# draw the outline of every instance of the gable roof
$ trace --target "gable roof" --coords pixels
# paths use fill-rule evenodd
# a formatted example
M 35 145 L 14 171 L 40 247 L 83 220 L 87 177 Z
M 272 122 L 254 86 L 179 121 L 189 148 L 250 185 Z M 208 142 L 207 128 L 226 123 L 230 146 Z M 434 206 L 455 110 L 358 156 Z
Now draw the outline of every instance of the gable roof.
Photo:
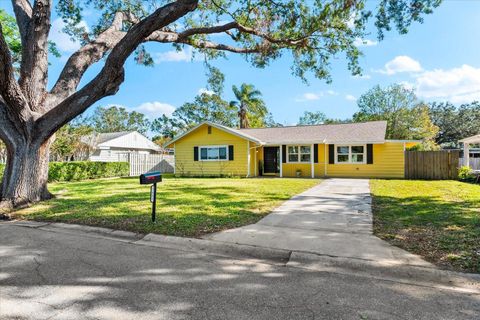
M 157 145 L 150 140 L 146 137 L 136 131 L 121 131 L 123 132 L 100 133 L 95 132 L 89 135 L 83 136 L 81 139 L 82 142 L 88 145 L 93 148 L 104 147 L 112 147 L 130 149 L 148 149 L 157 151 L 161 151 L 161 147 Z M 134 137 L 134 141 L 130 138 L 126 138 L 122 140 L 114 140 L 131 135 L 139 137 L 139 139 Z
M 104 143 L 111 140 L 124 136 L 133 132 L 135 131 L 124 131 L 122 132 L 102 133 L 97 133 L 96 136 L 96 143 L 99 144 Z
M 204 125 L 208 125 L 240 137 L 250 141 L 262 144 L 262 141 L 261 141 L 254 137 L 237 129 L 235 129 L 222 125 L 208 121 L 206 121 L 201 123 L 187 131 L 177 136 L 172 140 L 167 143 L 166 146 L 168 146 L 174 143 Z
M 265 128 L 239 129 L 238 131 L 245 133 L 260 140 L 265 144 L 282 144 L 305 143 L 330 143 L 334 144 L 349 143 L 381 143 L 385 142 L 386 129 L 387 125 L 387 121 L 372 121 L 372 122 L 338 124 L 296 126 Z
M 476 143 L 480 143 L 480 134 L 478 135 L 477 135 L 465 138 L 459 141 L 460 142 L 467 143 L 471 143 L 475 144 Z
M 386 121 L 377 121 L 358 123 L 336 124 L 280 127 L 267 128 L 235 129 L 207 121 L 198 125 L 186 132 L 176 137 L 167 144 L 170 145 L 202 126 L 206 124 L 256 143 L 264 145 L 308 143 L 330 143 L 334 144 L 351 143 L 384 143 L 385 139 L 387 123 Z

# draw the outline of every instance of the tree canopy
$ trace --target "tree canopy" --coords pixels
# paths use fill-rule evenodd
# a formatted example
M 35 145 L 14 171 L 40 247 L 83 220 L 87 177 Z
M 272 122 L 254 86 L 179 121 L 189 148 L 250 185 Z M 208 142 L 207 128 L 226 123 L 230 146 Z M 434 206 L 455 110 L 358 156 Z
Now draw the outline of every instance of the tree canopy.
M 305 111 L 303 115 L 299 118 L 298 124 L 301 125 L 312 125 L 323 124 L 327 121 L 327 117 L 324 112 L 319 111 L 315 112 Z
M 100 107 L 96 108 L 92 116 L 88 121 L 93 130 L 100 133 L 107 132 L 136 131 L 145 134 L 150 128 L 150 122 L 145 115 L 136 111 L 128 111 L 123 107 L 112 106 L 108 107 Z
M 358 100 L 359 111 L 353 115 L 353 121 L 358 122 L 383 120 L 387 121 L 387 139 L 417 139 L 432 140 L 436 135 L 439 129 L 432 122 L 430 118 L 428 106 L 418 100 L 413 90 L 407 89 L 403 86 L 399 84 L 395 84 L 385 88 L 376 86 L 361 96 Z
M 434 124 L 439 127 L 439 132 L 435 139 L 438 144 L 453 147 L 458 146 L 458 141 L 464 138 L 475 135 L 480 134 L 480 102 L 476 101 L 468 104 L 462 104 L 458 107 L 449 102 L 434 103 L 430 104 L 430 115 Z

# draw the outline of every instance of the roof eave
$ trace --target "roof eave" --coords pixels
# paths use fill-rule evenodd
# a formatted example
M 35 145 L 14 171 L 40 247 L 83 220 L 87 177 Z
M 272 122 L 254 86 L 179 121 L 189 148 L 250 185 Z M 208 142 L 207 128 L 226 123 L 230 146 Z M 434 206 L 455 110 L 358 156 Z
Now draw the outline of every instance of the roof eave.
M 163 146 L 165 147 L 165 148 L 173 144 L 187 135 L 196 130 L 200 127 L 204 125 L 209 125 L 223 131 L 227 132 L 231 134 L 242 138 L 259 144 L 263 144 L 263 142 L 248 135 L 237 132 L 232 129 L 225 126 L 219 125 L 215 123 L 208 121 L 204 121 L 191 129 L 176 137 Z

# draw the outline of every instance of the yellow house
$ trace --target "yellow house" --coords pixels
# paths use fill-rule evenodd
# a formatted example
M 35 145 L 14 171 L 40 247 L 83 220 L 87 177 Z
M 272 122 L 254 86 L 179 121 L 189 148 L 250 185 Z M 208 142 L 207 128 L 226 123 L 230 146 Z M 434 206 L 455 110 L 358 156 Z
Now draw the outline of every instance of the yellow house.
M 385 140 L 387 122 L 383 121 L 361 123 L 338 124 L 246 129 L 235 129 L 210 122 L 205 122 L 174 138 L 167 146 L 175 151 L 175 174 L 189 176 L 238 176 L 247 177 L 268 176 L 291 177 L 337 177 L 404 178 L 404 149 L 419 141 Z

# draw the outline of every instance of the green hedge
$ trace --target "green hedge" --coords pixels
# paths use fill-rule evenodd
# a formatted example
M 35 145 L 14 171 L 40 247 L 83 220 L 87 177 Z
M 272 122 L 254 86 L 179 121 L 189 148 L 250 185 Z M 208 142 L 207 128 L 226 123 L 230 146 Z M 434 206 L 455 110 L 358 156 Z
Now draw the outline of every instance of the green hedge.
M 49 181 L 76 181 L 90 179 L 127 176 L 129 175 L 129 163 L 125 162 L 100 162 L 78 161 L 76 162 L 50 162 L 49 167 Z M 0 165 L 0 177 L 3 175 L 4 165 Z
M 81 180 L 102 178 L 128 176 L 129 174 L 129 163 L 125 162 L 101 162 L 80 161 L 76 162 L 51 162 L 49 165 L 49 181 L 76 181 Z

